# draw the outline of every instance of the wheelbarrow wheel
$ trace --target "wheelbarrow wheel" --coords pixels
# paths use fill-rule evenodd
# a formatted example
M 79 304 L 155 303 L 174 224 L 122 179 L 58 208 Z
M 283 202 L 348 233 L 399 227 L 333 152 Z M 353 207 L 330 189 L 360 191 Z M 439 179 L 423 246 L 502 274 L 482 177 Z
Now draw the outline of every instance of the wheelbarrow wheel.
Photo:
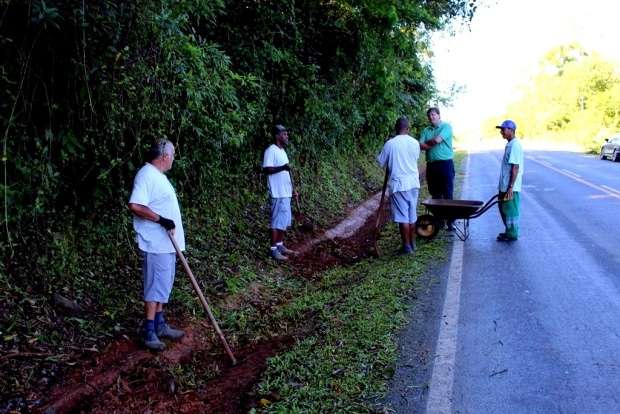
M 434 216 L 427 214 L 418 217 L 416 224 L 416 233 L 419 238 L 427 240 L 431 240 L 438 234 L 439 230 L 439 225 L 438 221 Z

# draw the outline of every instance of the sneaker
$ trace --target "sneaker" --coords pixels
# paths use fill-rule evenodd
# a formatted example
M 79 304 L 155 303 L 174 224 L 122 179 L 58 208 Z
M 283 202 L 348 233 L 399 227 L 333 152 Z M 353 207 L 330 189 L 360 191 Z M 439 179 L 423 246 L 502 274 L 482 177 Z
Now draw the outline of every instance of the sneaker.
M 412 249 L 411 245 L 407 245 L 409 246 L 405 246 L 399 250 L 397 254 L 401 256 L 412 254 L 414 253 L 414 249 Z
M 157 326 L 157 336 L 161 338 L 169 338 L 175 340 L 182 338 L 184 336 L 184 332 L 181 330 L 173 328 L 166 323 L 162 323 Z
M 506 242 L 510 242 L 515 241 L 518 239 L 515 237 L 511 237 L 504 233 L 499 233 L 501 234 L 497 236 L 497 241 Z
M 284 255 L 297 255 L 298 253 L 298 252 L 291 249 L 286 248 L 284 245 L 279 245 L 278 248 L 279 252 L 283 254 Z
M 160 340 L 155 332 L 151 330 L 148 330 L 144 337 L 144 344 L 146 348 L 151 350 L 158 351 L 165 349 L 165 344 L 162 342 Z
M 271 257 L 275 260 L 281 262 L 290 260 L 285 256 L 278 250 L 280 249 L 274 249 L 276 250 L 271 250 Z

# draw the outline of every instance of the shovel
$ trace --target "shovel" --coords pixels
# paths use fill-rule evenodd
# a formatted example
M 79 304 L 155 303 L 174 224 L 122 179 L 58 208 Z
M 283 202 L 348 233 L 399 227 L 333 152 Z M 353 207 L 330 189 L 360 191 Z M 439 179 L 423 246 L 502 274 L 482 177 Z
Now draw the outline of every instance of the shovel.
M 301 211 L 299 200 L 299 195 L 297 192 L 295 195 L 295 200 L 296 210 L 294 214 L 295 221 L 300 228 L 300 229 L 304 231 L 311 232 L 314 230 L 314 225 Z
M 381 256 L 380 250 L 378 246 L 379 231 L 379 227 L 381 215 L 383 204 L 385 197 L 389 175 L 389 170 L 386 168 L 382 191 L 380 202 L 377 209 L 375 227 L 374 244 L 374 248 L 377 256 Z
M 296 210 L 294 213 L 294 218 L 296 223 L 302 231 L 312 232 L 314 229 L 314 225 L 312 221 L 307 217 L 303 214 L 300 206 L 299 195 L 299 191 L 294 191 L 295 204 Z M 298 178 L 297 182 L 300 186 L 301 181 L 298 175 Z M 292 171 L 291 173 L 291 179 L 292 177 Z
M 171 231 L 168 231 L 167 233 L 189 277 L 193 287 L 199 298 L 212 324 L 220 338 L 221 341 L 226 351 L 232 362 L 232 365 L 236 365 L 237 361 L 230 348 L 216 320 L 213 315 L 209 305 L 190 268 L 186 259 L 180 249 Z

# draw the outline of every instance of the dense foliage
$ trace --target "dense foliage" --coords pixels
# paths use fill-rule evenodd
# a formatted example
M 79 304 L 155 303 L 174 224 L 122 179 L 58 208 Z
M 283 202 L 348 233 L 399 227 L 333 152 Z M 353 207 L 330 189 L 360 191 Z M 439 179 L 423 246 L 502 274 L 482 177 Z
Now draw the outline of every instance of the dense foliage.
M 300 182 L 319 191 L 306 192 L 307 208 L 329 221 L 348 201 L 360 199 L 374 173 L 359 159 L 368 159 L 389 132 L 396 116 L 404 113 L 419 119 L 424 116 L 424 106 L 435 93 L 428 61 L 428 31 L 438 29 L 450 18 L 471 18 L 476 3 L 464 0 L 193 0 L 95 1 L 75 0 L 0 1 L 0 131 L 2 139 L 2 193 L 0 291 L 1 350 L 18 350 L 75 338 L 78 330 L 98 333 L 124 330 L 119 316 L 140 308 L 137 296 L 118 294 L 135 287 L 137 258 L 126 204 L 135 172 L 142 163 L 144 149 L 156 138 L 166 136 L 176 144 L 178 157 L 170 174 L 180 199 L 194 261 L 209 263 L 214 286 L 233 287 L 217 269 L 238 266 L 242 254 L 260 249 L 266 227 L 254 227 L 264 221 L 265 185 L 258 172 L 261 154 L 270 141 L 269 130 L 276 121 L 292 127 L 292 144 L 288 151 Z M 57 292 L 78 300 L 90 313 L 85 317 L 71 319 L 76 330 L 60 331 L 57 312 L 49 305 Z
M 153 137 L 167 136 L 178 144 L 181 160 L 175 168 L 181 191 L 201 195 L 229 170 L 248 172 L 248 166 L 256 166 L 256 157 L 268 141 L 269 126 L 276 120 L 295 127 L 296 151 L 309 157 L 322 151 L 381 140 L 397 113 L 418 111 L 432 93 L 430 69 L 419 60 L 425 48 L 423 27 L 435 28 L 447 17 L 468 12 L 462 1 L 374 1 L 370 2 L 280 0 L 264 2 L 219 0 L 118 2 L 50 1 L 14 2 L 3 0 L 1 21 L 2 65 L 0 83 L 4 163 L 5 235 L 20 234 L 35 224 L 45 225 L 53 214 L 84 217 L 96 209 L 107 209 L 124 201 L 145 146 Z
M 620 68 L 617 63 L 607 60 L 595 52 L 590 52 L 575 43 L 557 47 L 549 51 L 540 62 L 540 70 L 521 96 L 509 106 L 506 116 L 515 118 L 520 129 L 520 134 L 531 139 L 541 139 L 578 144 L 586 149 L 597 150 L 607 136 L 620 130 Z

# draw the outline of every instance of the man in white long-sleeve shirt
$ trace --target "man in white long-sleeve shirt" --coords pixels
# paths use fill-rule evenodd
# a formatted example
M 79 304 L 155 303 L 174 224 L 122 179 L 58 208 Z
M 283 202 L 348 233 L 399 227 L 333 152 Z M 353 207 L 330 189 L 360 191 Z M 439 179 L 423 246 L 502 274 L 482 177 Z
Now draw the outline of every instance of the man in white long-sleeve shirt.
M 380 166 L 388 169 L 391 209 L 394 222 L 398 223 L 403 246 L 398 254 L 411 254 L 415 252 L 416 229 L 415 225 L 417 220 L 417 204 L 420 185 L 418 168 L 417 164 L 420 154 L 420 146 L 417 140 L 408 135 L 410 126 L 408 119 L 403 116 L 396 121 L 395 130 L 397 135 L 387 141 L 377 159 Z

